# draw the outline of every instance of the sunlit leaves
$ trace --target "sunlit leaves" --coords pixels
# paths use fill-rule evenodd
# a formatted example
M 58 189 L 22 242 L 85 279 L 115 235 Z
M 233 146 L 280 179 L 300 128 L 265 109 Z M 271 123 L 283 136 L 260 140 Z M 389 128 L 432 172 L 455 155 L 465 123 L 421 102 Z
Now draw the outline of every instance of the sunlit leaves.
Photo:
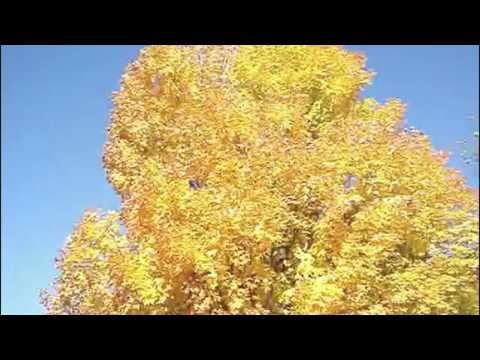
M 467 188 L 459 173 L 446 167 L 447 153 L 433 151 L 428 137 L 415 129 L 403 129 L 405 105 L 395 98 L 382 105 L 372 99 L 358 99 L 359 92 L 374 75 L 365 68 L 365 58 L 337 46 L 151 46 L 142 50 L 138 59 L 127 67 L 120 90 L 114 94 L 114 107 L 103 161 L 109 180 L 122 199 L 121 212 L 103 215 L 88 212 L 73 232 L 59 259 L 59 275 L 52 292 L 41 295 L 50 313 L 189 314 L 390 314 L 478 313 L 478 200 L 474 192 Z M 120 234 L 119 223 L 125 225 L 126 233 Z

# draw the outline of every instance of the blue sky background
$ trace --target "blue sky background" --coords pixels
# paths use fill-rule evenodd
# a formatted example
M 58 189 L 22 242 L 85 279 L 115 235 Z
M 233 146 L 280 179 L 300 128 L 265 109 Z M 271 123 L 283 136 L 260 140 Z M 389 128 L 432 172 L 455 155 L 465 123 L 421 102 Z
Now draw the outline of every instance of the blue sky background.
M 127 63 L 135 58 L 142 46 L 2 46 L 1 69 L 1 257 L 1 314 L 43 314 L 43 309 L 39 303 L 39 289 L 49 286 L 55 276 L 54 259 L 65 240 L 86 208 L 119 209 L 119 201 L 105 177 L 101 162 L 102 148 L 105 141 L 111 107 L 110 94 L 119 88 L 120 77 Z M 454 150 L 456 141 L 471 135 L 478 126 L 478 120 L 468 120 L 469 115 L 478 117 L 479 99 L 479 46 L 359 46 L 347 46 L 347 48 L 365 53 L 368 58 L 368 66 L 378 74 L 373 83 L 364 93 L 382 102 L 391 97 L 398 97 L 408 104 L 407 116 L 408 124 L 418 128 L 430 136 L 435 148 Z M 455 156 L 449 163 L 463 171 L 470 185 L 478 187 L 478 167 L 465 165 Z

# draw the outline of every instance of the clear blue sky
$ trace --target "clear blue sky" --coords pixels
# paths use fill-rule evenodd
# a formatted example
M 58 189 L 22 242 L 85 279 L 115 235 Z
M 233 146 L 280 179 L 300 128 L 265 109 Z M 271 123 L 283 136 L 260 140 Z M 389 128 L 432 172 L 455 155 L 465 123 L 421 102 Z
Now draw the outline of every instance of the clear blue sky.
M 40 289 L 49 286 L 55 276 L 54 259 L 69 233 L 86 208 L 118 209 L 119 201 L 106 180 L 101 164 L 101 155 L 111 108 L 110 93 L 118 89 L 120 77 L 127 63 L 136 57 L 141 46 L 2 46 L 1 83 L 1 211 L 2 260 L 1 271 L 1 305 L 3 314 L 43 314 L 38 295 Z M 368 66 L 379 74 L 365 94 L 382 102 L 391 97 L 399 97 L 408 104 L 407 118 L 409 125 L 415 126 L 431 136 L 434 146 L 439 149 L 452 149 L 456 141 L 471 134 L 479 124 L 466 119 L 471 115 L 478 116 L 479 100 L 479 46 L 347 46 L 363 52 L 368 56 Z M 474 167 L 466 167 L 455 157 L 450 164 L 461 169 L 472 186 L 478 187 L 478 170 Z

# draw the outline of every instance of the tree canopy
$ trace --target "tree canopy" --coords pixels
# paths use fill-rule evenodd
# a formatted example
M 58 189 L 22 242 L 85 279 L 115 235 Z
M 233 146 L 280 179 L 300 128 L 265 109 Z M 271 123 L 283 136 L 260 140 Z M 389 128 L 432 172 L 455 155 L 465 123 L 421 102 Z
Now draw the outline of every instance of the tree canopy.
M 478 314 L 478 192 L 468 187 L 459 171 L 446 167 L 447 153 L 433 150 L 427 135 L 403 126 L 404 104 L 395 98 L 383 104 L 360 96 L 360 90 L 371 82 L 374 74 L 366 69 L 365 57 L 338 46 L 149 46 L 125 69 L 120 90 L 112 95 L 114 104 L 103 160 L 108 179 L 123 201 L 119 212 L 86 211 L 57 259 L 59 274 L 50 291 L 42 291 L 42 301 L 51 314 Z

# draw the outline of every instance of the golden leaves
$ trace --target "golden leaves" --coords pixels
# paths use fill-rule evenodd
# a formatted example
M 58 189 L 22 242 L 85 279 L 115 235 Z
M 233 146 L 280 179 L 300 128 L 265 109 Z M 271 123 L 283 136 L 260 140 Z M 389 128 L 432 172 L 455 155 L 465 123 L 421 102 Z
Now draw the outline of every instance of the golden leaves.
M 127 67 L 120 90 L 114 94 L 114 107 L 103 159 L 108 179 L 122 197 L 122 214 L 88 212 L 74 231 L 58 262 L 60 274 L 53 294 L 43 293 L 41 298 L 50 313 L 244 314 L 289 313 L 339 314 L 478 313 L 478 285 L 478 221 L 472 214 L 478 213 L 478 201 L 458 172 L 445 168 L 446 153 L 434 153 L 428 138 L 417 131 L 401 128 L 406 106 L 394 98 L 381 105 L 373 99 L 358 99 L 358 92 L 371 81 L 373 73 L 365 69 L 365 57 L 336 46 L 153 46 L 143 49 L 137 61 Z M 126 233 L 120 234 L 119 223 L 125 225 Z

